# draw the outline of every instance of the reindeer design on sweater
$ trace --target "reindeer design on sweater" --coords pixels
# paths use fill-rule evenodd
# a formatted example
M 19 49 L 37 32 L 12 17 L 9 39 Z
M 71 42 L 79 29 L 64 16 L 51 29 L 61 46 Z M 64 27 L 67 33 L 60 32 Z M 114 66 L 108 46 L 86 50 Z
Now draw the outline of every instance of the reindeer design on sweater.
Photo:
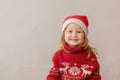
M 71 75 L 76 76 L 80 74 L 81 74 L 81 77 L 86 77 L 86 76 L 91 74 L 91 71 L 86 69 L 91 68 L 92 68 L 94 67 L 87 64 L 84 64 L 80 66 L 82 67 L 77 67 L 77 64 L 75 63 L 73 64 L 75 65 L 70 67 L 70 64 L 66 62 L 64 62 L 60 64 L 65 67 L 59 68 L 59 70 L 65 74 L 66 74 L 70 73 Z
M 65 62 L 62 62 L 64 63 L 60 63 L 65 67 L 58 69 L 61 71 L 66 73 L 64 74 L 67 74 L 67 70 L 69 67 L 69 63 Z
M 93 67 L 86 64 L 82 64 L 84 65 L 81 65 L 81 68 L 83 72 L 81 76 L 86 77 L 86 76 L 91 74 L 91 71 L 87 70 L 87 68 L 93 68 Z

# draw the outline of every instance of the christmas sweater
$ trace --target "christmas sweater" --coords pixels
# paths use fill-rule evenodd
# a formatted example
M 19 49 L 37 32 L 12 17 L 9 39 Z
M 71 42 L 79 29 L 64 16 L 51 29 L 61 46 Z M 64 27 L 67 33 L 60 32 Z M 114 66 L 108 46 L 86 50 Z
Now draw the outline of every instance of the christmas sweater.
M 88 56 L 87 50 L 86 52 L 83 48 L 72 48 L 67 45 L 65 45 L 65 49 L 58 50 L 54 55 L 52 59 L 53 63 L 53 65 L 51 69 L 50 68 L 50 73 L 48 75 L 46 80 L 101 80 L 101 77 L 99 71 L 99 64 L 96 57 L 94 53 L 91 53 L 91 58 L 89 59 L 87 58 Z

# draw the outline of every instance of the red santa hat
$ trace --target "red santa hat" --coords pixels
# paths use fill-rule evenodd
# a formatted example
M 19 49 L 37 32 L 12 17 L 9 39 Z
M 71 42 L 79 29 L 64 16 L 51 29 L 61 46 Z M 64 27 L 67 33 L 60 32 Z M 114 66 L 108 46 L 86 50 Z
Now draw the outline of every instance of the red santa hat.
M 78 24 L 83 30 L 87 36 L 88 32 L 88 25 L 89 25 L 88 21 L 87 16 L 83 15 L 70 15 L 72 16 L 67 16 L 64 21 L 63 24 L 62 28 L 62 32 L 63 32 L 67 25 L 73 22 L 74 23 Z

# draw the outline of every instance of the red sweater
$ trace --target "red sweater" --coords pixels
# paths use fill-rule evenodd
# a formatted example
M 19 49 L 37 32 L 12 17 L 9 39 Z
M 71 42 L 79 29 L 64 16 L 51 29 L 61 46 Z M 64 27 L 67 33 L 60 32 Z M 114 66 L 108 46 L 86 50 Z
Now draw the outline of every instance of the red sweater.
M 53 65 L 51 69 L 50 68 L 50 73 L 48 75 L 46 80 L 101 80 L 101 77 L 99 73 L 99 64 L 95 55 L 93 54 L 95 53 L 91 53 L 91 57 L 92 58 L 88 59 L 88 53 L 84 50 L 82 49 L 84 48 L 72 48 L 67 45 L 65 45 L 65 47 L 67 51 L 66 51 L 62 49 L 56 52 L 52 59 L 53 63 Z

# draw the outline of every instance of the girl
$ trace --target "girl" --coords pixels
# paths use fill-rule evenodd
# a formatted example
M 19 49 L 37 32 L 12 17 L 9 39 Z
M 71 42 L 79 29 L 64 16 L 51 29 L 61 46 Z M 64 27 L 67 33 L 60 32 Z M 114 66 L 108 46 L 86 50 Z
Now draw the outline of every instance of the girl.
M 93 50 L 89 45 L 87 36 L 88 32 L 88 20 L 86 16 L 82 15 L 73 15 L 66 17 L 63 23 L 61 34 L 61 49 L 57 51 L 54 55 L 52 59 L 53 63 L 53 65 L 51 69 L 50 68 L 50 73 L 48 75 L 46 80 L 101 80 L 101 77 L 99 71 L 99 64 Z

